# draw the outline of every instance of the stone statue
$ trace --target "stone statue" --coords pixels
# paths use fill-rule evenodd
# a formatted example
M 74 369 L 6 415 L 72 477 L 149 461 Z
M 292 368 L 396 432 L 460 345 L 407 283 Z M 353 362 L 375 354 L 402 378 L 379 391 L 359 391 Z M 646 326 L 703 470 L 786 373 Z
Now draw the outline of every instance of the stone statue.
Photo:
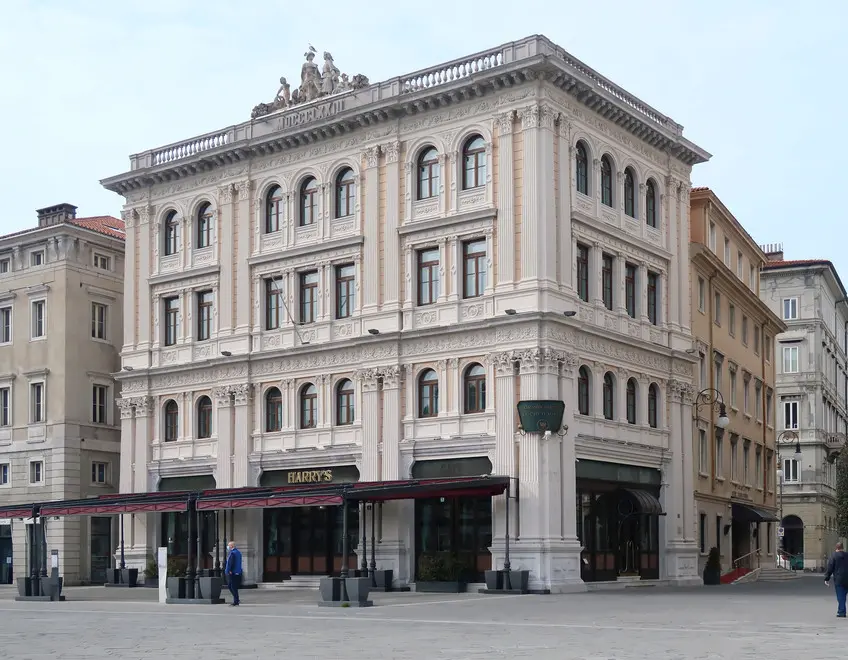
M 358 74 L 353 77 L 352 84 L 352 89 L 356 90 L 365 88 L 370 85 L 369 78 L 361 74 Z
M 299 90 L 298 98 L 299 102 L 306 102 L 316 99 L 321 93 L 321 77 L 318 66 L 314 63 L 315 49 L 310 46 L 310 50 L 305 53 L 306 61 L 302 66 L 301 77 L 301 83 Z
M 332 55 L 328 52 L 324 52 L 324 63 L 322 75 L 322 85 L 321 89 L 322 95 L 331 95 L 337 89 L 340 74 L 339 69 L 335 67 Z
M 342 73 L 341 78 L 338 84 L 336 91 L 340 92 L 347 91 L 352 89 L 352 85 L 349 79 L 349 77 L 346 73 Z
M 290 87 L 285 77 L 281 77 L 280 80 L 281 85 L 274 100 L 274 104 L 278 104 L 281 109 L 291 105 L 291 98 Z

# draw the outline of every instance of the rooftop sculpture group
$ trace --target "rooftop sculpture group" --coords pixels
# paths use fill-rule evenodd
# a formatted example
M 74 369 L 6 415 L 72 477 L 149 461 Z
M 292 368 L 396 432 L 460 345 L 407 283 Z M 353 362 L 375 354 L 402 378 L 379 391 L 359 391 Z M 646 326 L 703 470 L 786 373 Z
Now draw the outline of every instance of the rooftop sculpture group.
M 302 66 L 301 73 L 301 83 L 293 92 L 285 77 L 280 78 L 280 86 L 274 100 L 270 103 L 261 103 L 255 106 L 251 114 L 252 120 L 280 110 L 315 100 L 322 97 L 326 97 L 352 90 L 357 90 L 367 87 L 370 83 L 366 76 L 358 74 L 349 79 L 348 75 L 343 73 L 335 66 L 332 55 L 328 52 L 324 52 L 323 56 L 324 62 L 323 69 L 319 71 L 319 67 L 314 61 L 317 50 L 310 45 L 305 55 L 306 60 Z

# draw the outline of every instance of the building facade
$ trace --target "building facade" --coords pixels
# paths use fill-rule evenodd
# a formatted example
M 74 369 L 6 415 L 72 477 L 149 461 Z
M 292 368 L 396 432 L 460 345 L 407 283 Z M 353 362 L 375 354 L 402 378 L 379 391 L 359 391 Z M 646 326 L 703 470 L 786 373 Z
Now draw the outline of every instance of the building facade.
M 0 497 L 8 504 L 80 498 L 116 491 L 119 477 L 120 424 L 115 401 L 118 387 L 112 375 L 120 369 L 119 353 L 123 334 L 124 227 L 121 220 L 107 216 L 77 218 L 75 206 L 65 204 L 38 210 L 38 227 L 0 237 Z M 45 524 L 51 549 L 58 549 L 65 583 L 104 582 L 115 542 L 111 517 L 52 519 Z M 0 520 L 0 582 L 26 574 L 27 528 L 24 520 Z
M 776 387 L 778 410 L 778 428 L 790 442 L 779 445 L 783 481 L 780 498 L 784 533 L 781 549 L 808 570 L 823 570 L 839 538 L 836 520 L 836 470 L 832 456 L 844 446 L 848 425 L 846 350 L 848 323 L 848 295 L 832 263 L 825 260 L 784 260 L 782 245 L 768 245 L 769 260 L 762 272 L 761 298 L 783 320 L 788 329 L 777 337 L 776 358 L 778 370 Z M 792 433 L 800 439 L 801 459 L 796 458 Z
M 128 248 L 122 413 L 122 492 L 285 485 L 305 480 L 371 481 L 494 473 L 517 478 L 521 495 L 510 508 L 511 564 L 531 571 L 531 588 L 558 591 L 584 588 L 584 580 L 661 579 L 684 583 L 695 579 L 697 568 L 691 459 L 692 371 L 687 234 L 691 166 L 710 156 L 683 137 L 681 127 L 538 35 L 382 83 L 340 74 L 328 52 L 320 70 L 308 52 L 297 91 L 284 81 L 274 101 L 255 106 L 250 122 L 131 157 L 131 170 L 102 183 L 125 197 Z M 415 581 L 422 556 L 448 551 L 461 553 L 475 575 L 503 562 L 506 501 L 501 498 L 391 502 L 380 506 L 377 561 L 402 583 Z M 233 534 L 242 547 L 248 580 L 270 581 L 340 569 L 339 512 L 317 509 L 235 511 Z M 184 522 L 178 515 L 134 517 L 127 561 L 139 566 L 160 542 L 179 555 Z M 517 400 L 564 399 L 566 435 L 521 434 L 515 410 Z
M 729 210 L 710 188 L 694 188 L 691 195 L 690 233 L 692 325 L 698 362 L 696 389 L 704 393 L 696 403 L 694 442 L 694 476 L 699 548 L 702 568 L 712 546 L 719 549 L 724 571 L 774 564 L 776 534 L 775 423 L 776 415 L 774 345 L 775 338 L 786 326 L 760 298 L 760 272 L 767 257 Z M 725 405 L 729 422 L 723 429 L 717 422 L 719 411 L 712 402 Z

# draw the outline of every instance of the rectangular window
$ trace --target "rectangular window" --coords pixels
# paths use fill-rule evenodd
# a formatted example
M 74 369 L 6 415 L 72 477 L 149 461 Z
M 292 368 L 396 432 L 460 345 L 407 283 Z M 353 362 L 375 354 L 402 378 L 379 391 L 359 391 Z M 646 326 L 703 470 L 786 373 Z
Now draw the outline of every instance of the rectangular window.
M 35 267 L 43 265 L 44 261 L 44 252 L 42 251 L 31 252 L 30 258 L 30 262 L 31 266 Z
M 714 316 L 714 321 L 716 325 L 721 325 L 721 294 L 717 292 L 714 295 L 714 308 L 713 312 Z
M 767 388 L 766 393 L 766 407 L 765 418 L 766 424 L 770 427 L 774 425 L 773 420 L 773 392 L 771 388 Z
M 32 301 L 32 319 L 31 338 L 34 339 L 46 337 L 46 300 Z
M 758 380 L 755 383 L 755 418 L 758 422 L 762 420 L 762 382 Z
M 426 305 L 435 303 L 438 299 L 440 290 L 440 253 L 438 247 L 419 251 L 418 256 L 418 305 Z
M 8 463 L 0 463 L 0 486 L 5 486 L 9 485 L 10 481 L 10 476 L 9 472 L 10 466 Z
M 705 311 L 706 284 L 703 278 L 699 277 L 698 280 L 698 308 L 700 312 L 704 313 Z
M 721 552 L 721 541 L 723 529 L 723 522 L 721 516 L 716 516 L 715 523 L 715 528 L 716 540 L 715 547 Z
M 355 305 L 355 265 L 351 264 L 336 266 L 336 319 L 350 318 L 353 313 Z
M 30 484 L 36 485 L 37 484 L 42 484 L 44 479 L 44 466 L 43 461 L 31 461 L 29 465 L 30 467 Z
M 589 299 L 589 248 L 578 243 L 577 248 L 577 293 L 580 299 L 587 303 Z
M 798 298 L 787 298 L 783 300 L 783 320 L 798 320 Z
M 749 415 L 750 413 L 750 378 L 744 378 L 743 387 L 743 410 L 744 414 Z
M 709 470 L 709 453 L 706 432 L 704 429 L 699 429 L 699 472 L 703 474 L 708 474 Z
M 658 325 L 659 311 L 659 274 L 652 272 L 648 272 L 647 277 L 647 314 L 650 322 L 654 325 Z
M 700 378 L 701 388 L 707 387 L 708 383 L 708 376 L 706 368 L 706 357 L 704 353 L 699 353 L 699 372 Z
M 748 441 L 743 441 L 743 483 L 750 486 L 750 446 Z
M 319 275 L 317 271 L 306 272 L 300 274 L 300 324 L 314 323 L 317 317 L 317 309 L 318 301 L 317 299 Z
M 107 311 L 107 306 L 100 303 L 92 303 L 91 314 L 91 337 L 97 339 L 106 340 Z
M 738 435 L 732 433 L 730 441 L 730 473 L 732 482 L 738 482 L 739 477 L 738 468 Z
M 715 254 L 717 250 L 717 241 L 716 226 L 714 222 L 710 221 L 709 226 L 709 247 Z
M 0 309 L 0 343 L 11 343 L 12 339 L 12 307 L 5 307 Z
M 740 251 L 738 251 L 737 256 L 737 275 L 740 280 L 744 279 L 743 278 L 743 253 Z
M 4 259 L 0 259 L 0 274 L 4 274 L 10 272 L 11 268 L 11 264 L 10 259 L 6 258 Z
M 266 330 L 272 330 L 279 329 L 282 324 L 283 296 L 281 279 L 265 279 L 265 326 Z
M 799 427 L 799 400 L 783 400 L 784 420 L 783 419 L 784 429 L 791 430 L 797 430 Z
M 716 436 L 715 441 L 715 476 L 718 478 L 723 478 L 723 437 Z
M 714 362 L 714 388 L 721 390 L 722 388 L 723 364 L 723 358 L 717 357 Z
M 760 447 L 757 447 L 755 453 L 755 485 L 758 489 L 762 487 L 762 452 Z
M 743 345 L 748 346 L 748 321 L 747 317 L 743 315 L 741 325 L 741 338 Z
M 92 390 L 92 423 L 107 424 L 107 395 L 108 387 L 101 385 L 93 385 Z
M 104 462 L 92 462 L 92 476 L 91 474 L 92 484 L 104 485 L 108 483 L 108 464 Z
M 749 266 L 749 288 L 757 294 L 756 270 L 754 266 Z
M 463 297 L 467 299 L 482 296 L 485 292 L 487 273 L 486 239 L 482 239 L 463 243 L 463 268 L 464 272 Z
M 783 461 L 782 471 L 784 482 L 788 483 L 793 482 L 797 483 L 800 479 L 799 464 L 795 459 L 789 458 L 785 458 Z
M 44 383 L 39 382 L 30 384 L 30 417 L 31 423 L 43 423 L 45 419 Z
M 729 303 L 728 310 L 728 332 L 731 336 L 735 336 L 735 306 L 731 303 Z
M 0 427 L 11 426 L 11 389 L 8 387 L 0 388 Z
M 213 291 L 204 291 L 197 293 L 197 312 L 198 316 L 197 321 L 197 340 L 201 341 L 210 340 L 212 329 L 213 303 Z
M 635 265 L 630 264 L 625 264 L 625 303 L 627 314 L 632 318 L 636 318 L 636 274 L 637 270 Z
M 732 408 L 737 408 L 737 395 L 736 391 L 737 387 L 737 374 L 736 370 L 732 369 L 729 371 L 730 377 L 730 404 Z
M 755 325 L 753 330 L 754 338 L 754 353 L 759 356 L 760 353 L 760 348 L 761 330 L 759 325 Z
M 763 334 L 764 350 L 764 354 L 766 362 L 770 362 L 772 354 L 772 340 L 770 336 L 771 335 Z
M 799 373 L 799 351 L 798 346 L 783 346 L 783 373 L 787 374 L 794 373 Z
M 724 261 L 728 268 L 730 268 L 732 263 L 731 258 L 732 260 L 731 253 L 731 245 L 729 239 L 725 237 L 724 242 Z
M 95 253 L 93 259 L 94 263 L 94 267 L 100 269 L 108 271 L 111 270 L 111 261 L 110 257 L 102 254 Z
M 768 522 L 766 525 L 767 532 L 766 533 L 766 543 L 767 553 L 769 556 L 772 552 L 772 534 L 773 530 L 772 523 Z M 757 549 L 759 549 L 759 534 L 757 540 Z
M 604 253 L 602 257 L 602 298 L 604 306 L 609 310 L 613 310 L 613 257 Z
M 701 513 L 699 517 L 699 542 L 700 550 L 701 554 L 706 554 L 707 550 L 707 518 L 706 514 Z
M 179 297 L 170 297 L 163 300 L 165 317 L 164 330 L 164 345 L 171 346 L 177 343 L 179 319 Z

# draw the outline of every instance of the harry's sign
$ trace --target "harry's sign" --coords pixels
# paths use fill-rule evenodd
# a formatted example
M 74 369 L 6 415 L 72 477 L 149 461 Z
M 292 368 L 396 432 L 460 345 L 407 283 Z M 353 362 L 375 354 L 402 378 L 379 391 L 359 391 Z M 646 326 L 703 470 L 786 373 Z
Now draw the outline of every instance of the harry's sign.
M 292 471 L 288 472 L 286 481 L 290 484 L 328 483 L 333 481 L 333 472 L 328 468 L 323 470 L 314 470 Z

